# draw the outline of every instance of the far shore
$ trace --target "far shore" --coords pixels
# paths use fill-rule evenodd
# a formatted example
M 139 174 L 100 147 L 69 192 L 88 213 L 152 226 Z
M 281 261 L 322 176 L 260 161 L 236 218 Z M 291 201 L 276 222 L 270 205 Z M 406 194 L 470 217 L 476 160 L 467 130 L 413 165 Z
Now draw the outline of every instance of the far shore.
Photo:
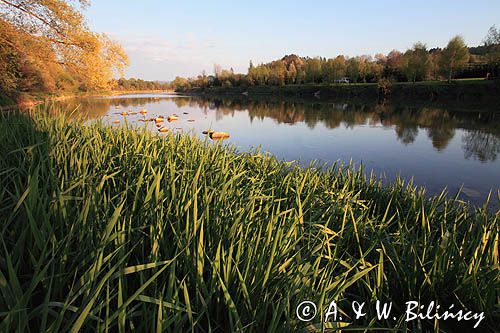
M 385 102 L 406 102 L 425 103 L 450 105 L 455 104 L 465 108 L 487 107 L 492 110 L 500 110 L 498 103 L 500 96 L 500 80 L 468 79 L 470 80 L 457 80 L 450 83 L 443 81 L 429 81 L 413 83 L 394 83 L 384 90 L 376 83 L 336 84 L 309 84 L 274 86 L 267 85 L 251 86 L 218 87 L 183 89 L 175 91 L 169 90 L 133 90 L 127 91 L 119 90 L 53 94 L 33 93 L 28 94 L 22 93 L 14 99 L 9 100 L 2 97 L 3 105 L 0 105 L 0 111 L 4 111 L 16 109 L 28 109 L 47 102 L 67 100 L 72 98 L 85 97 L 113 96 L 131 94 L 175 93 L 196 96 L 234 98 L 276 98 L 311 99 L 319 101 L 354 100 Z
M 190 95 L 221 96 L 233 96 L 237 95 L 254 97 L 267 96 L 312 98 L 320 100 L 329 100 L 351 98 L 370 100 L 405 101 L 438 102 L 456 102 L 468 104 L 497 105 L 500 97 L 500 80 L 472 79 L 474 80 L 458 80 L 451 83 L 444 81 L 429 81 L 413 83 L 394 83 L 390 86 L 383 89 L 376 83 L 336 84 L 309 84 L 274 86 L 264 85 L 256 86 L 220 87 L 200 88 L 179 90 L 176 92 Z

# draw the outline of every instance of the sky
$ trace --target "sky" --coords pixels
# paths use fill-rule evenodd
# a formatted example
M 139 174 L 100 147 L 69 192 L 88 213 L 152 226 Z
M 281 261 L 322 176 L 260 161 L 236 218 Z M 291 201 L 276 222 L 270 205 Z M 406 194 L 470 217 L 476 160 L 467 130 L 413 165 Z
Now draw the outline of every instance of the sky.
M 190 77 L 198 75 L 204 70 L 211 74 L 215 63 L 226 69 L 232 68 L 237 72 L 246 73 L 250 59 L 255 64 L 268 62 L 292 53 L 302 56 L 318 56 L 330 58 L 340 54 L 350 56 L 381 53 L 386 54 L 394 49 L 405 50 L 418 41 L 426 43 L 428 47 L 444 47 L 450 38 L 459 33 L 470 46 L 480 45 L 491 25 L 500 26 L 500 0 L 397 0 L 321 1 L 317 0 L 301 1 L 289 0 L 285 1 L 191 0 L 174 1 L 162 0 L 93 0 L 90 7 L 84 12 L 91 29 L 97 32 L 105 33 L 122 45 L 131 59 L 124 76 L 153 80 L 169 81 L 178 76 Z

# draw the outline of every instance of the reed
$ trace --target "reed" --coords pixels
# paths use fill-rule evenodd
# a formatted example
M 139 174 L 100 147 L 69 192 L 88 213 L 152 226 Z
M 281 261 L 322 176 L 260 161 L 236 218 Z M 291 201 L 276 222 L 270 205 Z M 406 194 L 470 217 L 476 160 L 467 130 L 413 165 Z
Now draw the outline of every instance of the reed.
M 113 128 L 102 123 L 83 124 L 60 116 L 0 114 L 0 331 L 55 332 L 69 331 L 102 332 L 181 331 L 218 332 L 235 331 L 256 332 L 331 330 L 338 326 L 318 320 L 306 324 L 297 320 L 294 309 L 303 300 L 313 300 L 323 312 L 331 300 L 392 301 L 396 309 L 402 309 L 407 300 L 436 301 L 486 313 L 481 329 L 494 331 L 500 319 L 499 297 L 499 212 L 489 212 L 485 207 L 473 208 L 444 194 L 427 199 L 424 190 L 399 180 L 389 186 L 351 166 L 337 165 L 327 168 L 314 165 L 304 168 L 255 151 L 240 153 L 231 147 L 185 135 L 162 135 L 127 126 Z M 389 327 L 416 332 L 428 329 L 454 331 L 440 322 L 392 320 L 388 321 L 358 321 L 347 329 L 383 329 Z

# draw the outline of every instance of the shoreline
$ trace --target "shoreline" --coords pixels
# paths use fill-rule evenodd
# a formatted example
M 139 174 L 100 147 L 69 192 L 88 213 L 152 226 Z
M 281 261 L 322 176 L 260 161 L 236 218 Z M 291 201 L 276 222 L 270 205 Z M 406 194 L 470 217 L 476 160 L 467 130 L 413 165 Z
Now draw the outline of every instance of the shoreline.
M 250 98 L 267 97 L 289 97 L 309 99 L 316 99 L 320 101 L 326 101 L 340 99 L 357 99 L 369 101 L 378 101 L 397 102 L 406 101 L 441 103 L 457 103 L 461 105 L 482 106 L 489 105 L 498 107 L 498 100 L 500 96 L 500 80 L 466 80 L 449 83 L 437 81 L 410 83 L 395 83 L 384 92 L 376 83 L 356 84 L 337 84 L 333 85 L 315 84 L 304 84 L 300 85 L 233 87 L 226 88 L 218 87 L 181 90 L 175 92 L 189 95 L 214 97 L 219 96 L 246 96 Z
M 29 109 L 50 101 L 61 101 L 74 98 L 95 97 L 114 96 L 132 94 L 144 94 L 167 93 L 174 93 L 173 91 L 159 90 L 137 90 L 125 91 L 114 90 L 110 91 L 105 91 L 87 92 L 68 94 L 33 94 L 31 95 L 27 93 L 20 94 L 17 101 L 13 101 L 14 103 L 4 105 L 0 105 L 0 111 L 6 111 L 18 109 Z

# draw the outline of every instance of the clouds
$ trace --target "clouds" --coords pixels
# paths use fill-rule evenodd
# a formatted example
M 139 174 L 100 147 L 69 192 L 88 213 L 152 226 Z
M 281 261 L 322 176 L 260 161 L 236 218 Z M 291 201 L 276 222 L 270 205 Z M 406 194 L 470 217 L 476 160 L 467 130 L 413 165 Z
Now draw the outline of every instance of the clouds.
M 147 35 L 132 35 L 122 36 L 118 35 L 112 37 L 122 43 L 127 52 L 140 54 L 144 58 L 153 61 L 172 61 L 187 62 L 198 61 L 203 58 L 202 54 L 216 47 L 216 42 L 212 40 L 203 40 L 193 37 L 186 37 L 185 39 L 169 41 L 164 37 Z
M 177 75 L 192 76 L 199 74 L 203 69 L 211 73 L 215 62 L 226 68 L 233 67 L 236 72 L 246 72 L 250 60 L 257 63 L 270 61 L 291 53 L 297 53 L 303 56 L 318 56 L 333 57 L 339 54 L 351 55 L 385 53 L 395 48 L 403 50 L 417 41 L 425 42 L 430 46 L 444 46 L 451 36 L 461 33 L 470 45 L 476 45 L 481 42 L 489 27 L 498 21 L 499 1 L 468 1 L 444 0 L 432 3 L 432 11 L 426 1 L 417 1 L 409 3 L 393 0 L 384 0 L 375 2 L 337 1 L 319 1 L 301 2 L 256 0 L 251 2 L 237 1 L 176 1 L 154 0 L 143 1 L 121 0 L 93 1 L 86 15 L 93 31 L 109 33 L 124 46 L 130 57 L 132 65 L 126 74 L 150 79 L 171 80 Z M 139 70 L 138 63 L 143 64 L 147 76 Z
M 176 33 L 175 37 L 170 38 L 167 36 L 148 34 L 118 34 L 114 33 L 109 36 L 120 43 L 121 43 L 131 60 L 131 65 L 126 71 L 127 76 L 139 77 L 152 80 L 158 80 L 173 79 L 176 75 L 191 76 L 204 70 L 210 70 L 213 66 L 214 60 L 221 54 L 219 42 L 213 38 L 204 38 L 191 34 L 182 34 Z

